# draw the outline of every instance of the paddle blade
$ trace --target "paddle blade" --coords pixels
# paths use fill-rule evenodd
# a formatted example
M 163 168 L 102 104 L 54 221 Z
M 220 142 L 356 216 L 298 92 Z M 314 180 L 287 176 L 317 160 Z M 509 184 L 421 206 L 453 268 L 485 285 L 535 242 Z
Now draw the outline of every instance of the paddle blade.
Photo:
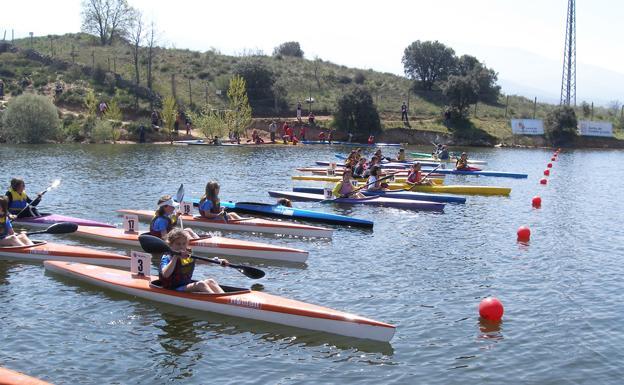
M 57 179 L 53 181 L 50 187 L 50 189 L 52 189 L 56 188 L 61 184 L 61 180 L 59 179 Z
M 185 193 L 183 184 L 181 184 L 174 198 L 175 201 L 179 203 L 184 199 L 184 195 Z
M 262 270 L 252 267 L 248 266 L 236 265 L 235 266 L 231 266 L 233 267 L 246 276 L 252 279 L 259 279 L 264 277 L 266 273 Z
M 75 232 L 78 228 L 78 225 L 74 223 L 68 222 L 61 222 L 52 225 L 45 230 L 45 233 L 50 234 L 66 234 Z
M 171 250 L 167 244 L 161 239 L 157 237 L 147 234 L 143 234 L 139 236 L 139 242 L 143 250 L 148 253 L 154 253 L 154 254 L 171 252 Z

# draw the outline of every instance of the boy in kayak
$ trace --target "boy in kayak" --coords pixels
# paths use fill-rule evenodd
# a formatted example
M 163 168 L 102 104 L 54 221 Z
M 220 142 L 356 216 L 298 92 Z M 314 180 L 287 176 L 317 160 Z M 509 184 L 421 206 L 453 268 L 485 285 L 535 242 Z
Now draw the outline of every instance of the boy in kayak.
M 456 170 L 465 171 L 470 171 L 474 170 L 472 167 L 468 166 L 468 159 L 467 154 L 466 152 L 462 152 L 461 157 L 457 160 L 456 165 Z
M 406 160 L 405 151 L 403 148 L 400 148 L 396 158 L 396 161 L 403 162 Z
M 421 165 L 418 161 L 411 166 L 409 174 L 408 174 L 406 182 L 411 185 L 431 185 L 433 184 L 431 180 L 422 177 L 421 170 Z
M 450 157 L 447 146 L 446 145 L 442 145 L 440 149 L 437 152 L 436 156 L 441 160 L 449 160 L 450 158 Z
M 17 178 L 13 178 L 11 181 L 9 190 L 5 193 L 8 201 L 8 210 L 10 214 L 15 215 L 19 218 L 32 217 L 38 217 L 40 215 L 36 207 L 41 202 L 41 194 L 37 194 L 37 199 L 33 200 L 27 196 L 25 189 L 25 183 L 23 179 Z
M 354 187 L 352 183 L 352 169 L 348 167 L 344 169 L 341 181 L 337 183 L 332 192 L 332 195 L 337 198 L 350 198 L 361 199 L 366 197 L 359 192 L 354 192 Z
M 379 166 L 373 166 L 370 170 L 370 175 L 367 181 L 367 186 L 368 184 L 367 190 L 372 191 L 381 191 L 385 190 L 385 189 L 380 179 L 381 175 L 381 170 Z
M 168 233 L 174 229 L 181 214 L 180 212 L 175 212 L 175 208 L 179 205 L 170 195 L 163 195 L 158 202 L 158 207 L 150 224 L 149 234 L 165 240 Z M 192 239 L 199 239 L 200 237 L 191 229 L 188 228 L 183 230 Z
M 356 178 L 363 178 L 366 176 L 364 176 L 366 169 L 366 159 L 364 158 L 360 158 L 357 164 L 353 169 L 353 176 Z
M 0 197 L 0 246 L 26 246 L 33 245 L 33 243 L 28 237 L 25 233 L 16 234 L 13 229 L 9 215 L 8 206 L 8 201 L 6 197 Z
M 218 196 L 219 195 L 220 187 L 218 183 L 214 181 L 207 182 L 205 189 L 205 193 L 200 200 L 199 205 L 199 210 L 201 217 L 209 219 L 218 219 L 223 218 L 225 221 L 230 220 L 241 220 L 242 218 L 235 213 L 226 213 L 220 204 L 220 200 Z
M 224 292 L 215 280 L 211 279 L 207 279 L 199 281 L 192 280 L 195 264 L 194 260 L 189 254 L 189 239 L 187 234 L 184 230 L 176 229 L 168 233 L 167 240 L 170 248 L 174 251 L 173 255 L 164 254 L 161 259 L 159 271 L 159 280 L 163 288 L 183 292 L 202 292 L 215 294 Z M 229 262 L 224 259 L 218 259 L 222 266 L 228 266 Z

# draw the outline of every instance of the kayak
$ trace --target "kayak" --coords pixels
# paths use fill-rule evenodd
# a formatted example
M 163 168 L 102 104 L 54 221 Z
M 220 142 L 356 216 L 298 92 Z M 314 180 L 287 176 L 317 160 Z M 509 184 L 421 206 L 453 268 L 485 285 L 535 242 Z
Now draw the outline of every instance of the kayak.
M 274 246 L 264 243 L 254 242 L 215 236 L 190 241 L 189 244 L 193 251 L 199 254 L 253 258 L 303 263 L 307 260 L 308 252 L 303 250 L 278 246 Z M 113 228 L 85 227 L 79 226 L 78 230 L 73 234 L 83 237 L 107 243 L 111 243 L 129 246 L 139 246 L 138 237 L 140 233 L 125 233 L 123 229 Z
M 130 265 L 130 259 L 126 256 L 83 247 L 67 245 L 42 241 L 34 241 L 35 245 L 29 246 L 12 246 L 0 247 L 0 258 L 14 260 L 42 261 L 47 260 L 87 263 L 128 268 Z
M 331 238 L 333 231 L 332 229 L 280 221 L 272 221 L 255 218 L 247 218 L 240 220 L 228 220 L 226 223 L 223 218 L 213 219 L 202 218 L 201 216 L 181 215 L 184 224 L 192 227 L 230 231 L 241 231 L 263 233 L 280 234 L 310 237 L 320 237 Z M 136 215 L 141 219 L 151 220 L 154 214 L 153 211 L 145 210 L 118 210 L 119 213 Z
M 46 228 L 55 223 L 66 222 L 74 223 L 80 226 L 105 227 L 114 228 L 114 225 L 91 220 L 62 215 L 45 213 L 38 217 L 28 217 L 16 219 L 13 222 L 14 225 L 19 224 L 24 226 Z
M 159 286 L 158 276 L 142 277 L 133 276 L 130 272 L 90 265 L 64 262 L 44 261 L 45 270 L 104 288 L 153 301 L 195 310 L 260 321 L 357 338 L 386 342 L 391 340 L 395 331 L 395 326 L 356 315 L 324 307 L 244 288 L 221 286 L 225 294 L 189 293 L 165 289 Z
M 368 228 L 372 228 L 374 224 L 372 221 L 346 216 L 316 211 L 289 207 L 274 204 L 251 202 L 229 202 L 221 201 L 221 206 L 226 208 L 231 211 L 239 213 L 247 213 L 272 217 L 292 219 L 296 219 L 314 222 L 321 222 L 335 225 L 339 225 Z M 194 199 L 190 201 L 196 206 L 199 204 L 199 199 Z
M 0 367 L 0 384 L 5 385 L 51 385 L 51 384 L 42 380 L 14 371 L 4 368 Z
M 509 195 L 512 188 L 489 186 L 456 185 L 433 185 L 435 186 L 420 185 L 408 186 L 410 185 L 399 183 L 389 183 L 389 190 L 398 190 L 407 189 L 411 191 L 434 193 L 462 194 L 471 195 Z
M 421 158 L 415 161 L 421 161 L 421 159 L 425 161 L 433 161 L 449 163 L 455 163 L 459 159 L 455 156 L 451 156 L 451 158 L 443 160 L 433 156 L 433 154 L 429 153 L 423 153 L 413 152 L 409 153 L 414 157 Z M 480 160 L 476 160 L 468 159 L 468 163 L 484 165 L 489 163 L 486 161 Z
M 410 165 L 406 163 L 390 162 L 386 162 L 388 163 L 383 163 L 379 165 L 382 169 L 391 168 L 395 168 L 402 169 L 409 168 Z M 440 163 L 432 162 L 421 162 L 421 166 L 426 167 L 438 167 Z M 315 163 L 320 166 L 330 167 L 330 162 L 324 161 L 316 161 Z M 342 163 L 336 163 L 336 167 L 344 168 L 346 166 Z
M 295 170 L 302 172 L 310 172 L 314 175 L 328 175 L 328 170 L 325 168 L 298 168 Z M 411 172 L 407 169 L 383 169 L 387 173 L 393 173 L 400 176 L 407 176 Z M 431 177 L 435 177 L 438 179 L 444 178 L 447 174 L 440 174 L 436 172 L 430 173 L 432 174 L 426 173 Z M 338 168 L 334 170 L 334 175 L 341 176 L 344 172 L 344 168 Z
M 382 196 L 390 198 L 417 200 L 448 203 L 466 203 L 466 198 L 457 196 L 438 194 L 421 193 L 417 192 L 407 191 L 403 192 L 399 191 L 376 191 L 360 190 L 361 193 L 366 196 Z M 324 194 L 324 190 L 322 188 L 300 187 L 293 187 L 293 192 L 298 192 L 316 194 Z
M 439 169 L 435 171 L 442 174 L 453 175 L 475 175 L 480 176 L 499 177 L 503 177 L 521 179 L 528 178 L 528 174 L 494 171 L 475 170 L 471 171 L 466 170 L 446 169 Z M 427 172 L 427 170 L 423 170 L 423 172 Z
M 428 210 L 443 211 L 444 207 L 443 203 L 424 201 L 389 198 L 385 196 L 370 196 L 362 199 L 352 198 L 338 198 L 326 200 L 323 194 L 315 194 L 295 192 L 285 191 L 269 191 L 269 195 L 273 197 L 286 198 L 296 201 L 308 201 L 355 205 L 369 205 L 389 207 L 420 210 Z
M 336 183 L 342 180 L 342 176 L 306 176 L 298 175 L 290 177 L 292 180 L 309 181 L 321 181 L 332 182 Z M 427 178 L 437 185 L 440 185 L 444 183 L 444 179 L 432 178 Z M 406 182 L 407 177 L 396 177 L 395 175 L 394 180 L 397 182 Z M 366 184 L 368 178 L 353 178 L 357 181 Z
M 372 144 L 362 143 L 347 142 L 341 141 L 331 141 L 331 144 L 327 141 L 312 141 L 304 140 L 300 142 L 307 145 L 337 145 L 357 147 L 402 147 L 402 144 L 390 143 L 376 143 Z

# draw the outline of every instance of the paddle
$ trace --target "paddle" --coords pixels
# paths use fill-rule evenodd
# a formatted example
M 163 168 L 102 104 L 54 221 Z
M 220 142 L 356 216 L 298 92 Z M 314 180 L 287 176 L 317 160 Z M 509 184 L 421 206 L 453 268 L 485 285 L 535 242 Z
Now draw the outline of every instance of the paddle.
M 386 179 L 393 178 L 396 174 L 400 172 L 401 171 L 396 171 L 398 172 L 392 173 L 379 179 L 378 178 L 376 182 L 369 183 L 361 187 L 355 189 L 349 193 L 344 196 L 346 198 L 374 184 L 378 181 L 381 181 Z M 321 201 L 319 202 L 321 203 L 325 203 L 333 201 L 333 199 L 325 199 Z
M 29 203 L 15 216 L 18 217 L 27 209 L 34 203 L 37 202 L 37 204 L 41 201 L 41 197 L 46 193 L 51 190 L 58 187 L 60 185 L 61 181 L 60 179 L 55 179 L 50 186 L 38 194 L 36 199 L 30 203 Z
M 183 201 L 184 197 L 184 186 L 185 185 L 181 184 L 178 189 L 173 201 L 180 203 Z M 178 217 L 180 224 L 180 226 L 182 230 L 184 229 L 183 222 L 181 217 L 182 216 Z
M 441 166 L 441 164 L 437 164 L 439 165 L 437 166 L 425 175 L 426 176 L 421 179 L 421 182 L 425 181 L 427 178 Z M 408 184 L 411 186 L 413 186 L 417 184 L 415 183 L 411 183 L 406 181 L 406 184 Z M 409 189 L 403 189 L 398 191 L 410 191 L 411 189 L 411 188 Z
M 139 243 L 145 252 L 152 253 L 175 253 L 164 241 L 157 237 L 146 234 L 139 235 Z M 259 279 L 265 276 L 265 272 L 259 269 L 253 267 L 241 265 L 230 264 L 226 266 L 235 269 L 252 279 Z M 215 259 L 204 258 L 192 255 L 190 256 L 195 259 L 217 264 L 221 263 Z
M 69 222 L 58 222 L 60 223 L 53 224 L 46 229 L 32 232 L 27 232 L 26 235 L 31 236 L 29 235 L 42 234 L 56 234 L 54 235 L 62 234 L 66 234 L 75 232 L 78 228 L 77 224 Z

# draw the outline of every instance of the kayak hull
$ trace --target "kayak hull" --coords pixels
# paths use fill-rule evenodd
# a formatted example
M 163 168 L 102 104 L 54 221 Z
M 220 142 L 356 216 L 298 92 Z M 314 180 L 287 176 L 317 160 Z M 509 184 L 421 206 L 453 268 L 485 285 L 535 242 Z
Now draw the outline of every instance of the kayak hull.
M 0 368 L 0 384 L 5 385 L 52 385 L 52 384 L 36 378 L 14 371 L 4 368 Z
M 338 225 L 365 228 L 371 228 L 375 225 L 372 221 L 346 216 L 317 211 L 294 208 L 279 205 L 253 202 L 229 202 L 221 201 L 221 205 L 234 212 L 259 215 L 279 218 L 294 219 Z M 198 199 L 191 200 L 196 207 L 199 201 Z
M 0 247 L 0 258 L 12 260 L 25 260 L 35 262 L 42 262 L 45 260 L 85 263 L 108 266 L 130 268 L 130 258 L 124 255 L 116 254 L 82 247 L 65 245 L 61 244 L 42 241 L 35 241 L 35 245 L 31 246 L 22 246 Z
M 444 207 L 443 203 L 424 201 L 400 199 L 391 198 L 380 196 L 373 196 L 362 199 L 350 198 L 339 198 L 327 200 L 320 194 L 314 194 L 285 191 L 269 191 L 269 195 L 273 197 L 286 198 L 298 201 L 309 201 L 333 203 L 337 204 L 360 205 L 368 205 L 390 207 L 408 209 L 443 211 Z
M 342 176 L 320 176 L 312 175 L 314 176 L 304 175 L 291 176 L 291 180 L 310 181 L 323 181 L 336 183 L 342 180 Z M 434 184 L 438 185 L 442 185 L 445 181 L 442 179 L 428 177 L 428 180 L 431 180 Z M 407 177 L 395 177 L 395 182 L 406 182 Z M 367 182 L 367 178 L 353 178 L 357 181 L 363 183 Z
M 249 319 L 351 337 L 387 342 L 393 337 L 395 330 L 393 325 L 324 307 L 276 296 L 262 292 L 223 286 L 226 293 L 220 294 L 186 293 L 163 289 L 150 284 L 149 278 L 132 276 L 129 272 L 88 265 L 46 261 L 45 266 L 46 270 L 115 291 L 157 302 L 208 312 Z M 157 276 L 150 278 L 156 280 Z
M 357 147 L 401 147 L 403 144 L 391 143 L 378 143 L 370 144 L 339 141 L 333 141 L 330 143 L 327 141 L 311 141 L 305 140 L 300 142 L 307 145 L 337 145 Z
M 511 193 L 511 188 L 491 186 L 454 185 L 436 185 L 432 186 L 422 185 L 418 185 L 410 186 L 406 184 L 398 183 L 389 183 L 389 190 L 401 190 L 406 189 L 410 191 L 433 193 L 460 194 L 467 195 L 499 195 L 506 196 Z
M 331 238 L 334 230 L 320 227 L 304 225 L 288 222 L 275 221 L 253 218 L 246 219 L 238 221 L 230 220 L 226 222 L 222 219 L 208 219 L 196 216 L 184 215 L 180 217 L 185 225 L 198 228 L 228 231 L 238 231 L 262 233 L 279 234 L 298 236 L 311 237 Z M 119 213 L 136 215 L 143 220 L 151 220 L 153 216 L 153 212 L 146 210 L 118 210 Z
M 197 240 L 191 240 L 189 245 L 195 253 L 202 254 L 248 258 L 304 263 L 308 257 L 308 252 L 303 250 L 278 246 L 274 246 L 264 243 L 246 241 L 222 237 L 211 237 Z M 74 234 L 86 238 L 102 242 L 134 247 L 140 247 L 138 239 L 139 233 L 126 233 L 121 229 L 116 229 L 79 226 L 78 230 Z
M 361 190 L 362 194 L 366 196 L 383 196 L 391 198 L 437 202 L 448 203 L 460 203 L 462 204 L 466 202 L 466 198 L 457 196 L 438 194 L 423 193 L 408 191 L 403 192 L 399 191 L 373 191 Z M 324 192 L 323 188 L 300 187 L 293 187 L 293 192 L 309 193 L 314 194 L 323 194 Z
M 74 217 L 55 214 L 49 214 L 45 213 L 38 217 L 30 217 L 15 219 L 12 224 L 19 224 L 24 226 L 40 228 L 46 228 L 55 223 L 66 222 L 74 223 L 80 226 L 86 226 L 99 227 L 114 228 L 114 225 L 96 221 Z

